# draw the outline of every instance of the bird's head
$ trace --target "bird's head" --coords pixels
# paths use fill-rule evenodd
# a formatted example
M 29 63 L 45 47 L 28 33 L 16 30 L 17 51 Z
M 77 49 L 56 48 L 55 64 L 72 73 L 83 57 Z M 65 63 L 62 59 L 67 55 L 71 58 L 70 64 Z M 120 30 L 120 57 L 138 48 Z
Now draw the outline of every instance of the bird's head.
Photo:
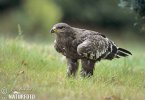
M 64 34 L 65 35 L 70 33 L 71 31 L 72 33 L 72 29 L 71 26 L 67 25 L 69 24 L 63 23 L 58 23 L 54 25 L 50 31 L 50 33 L 54 33 L 58 35 L 60 34 Z

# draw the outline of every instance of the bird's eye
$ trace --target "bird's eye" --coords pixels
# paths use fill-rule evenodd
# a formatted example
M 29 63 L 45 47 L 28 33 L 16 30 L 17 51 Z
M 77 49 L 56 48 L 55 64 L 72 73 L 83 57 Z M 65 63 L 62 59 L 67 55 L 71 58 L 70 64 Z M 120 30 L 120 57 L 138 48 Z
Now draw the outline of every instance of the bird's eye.
M 62 29 L 65 27 L 61 26 L 57 28 Z

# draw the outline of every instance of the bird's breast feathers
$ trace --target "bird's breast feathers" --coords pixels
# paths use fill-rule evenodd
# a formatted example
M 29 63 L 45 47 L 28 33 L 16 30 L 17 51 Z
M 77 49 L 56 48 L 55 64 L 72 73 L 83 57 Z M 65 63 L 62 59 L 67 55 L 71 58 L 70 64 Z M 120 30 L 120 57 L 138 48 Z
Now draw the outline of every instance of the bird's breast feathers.
M 77 58 L 78 60 L 79 56 L 77 52 L 77 41 L 75 40 L 70 40 L 72 41 L 68 40 L 63 41 L 61 40 L 56 40 L 55 43 L 54 48 L 55 46 L 56 51 L 62 54 L 67 57 L 72 58 Z

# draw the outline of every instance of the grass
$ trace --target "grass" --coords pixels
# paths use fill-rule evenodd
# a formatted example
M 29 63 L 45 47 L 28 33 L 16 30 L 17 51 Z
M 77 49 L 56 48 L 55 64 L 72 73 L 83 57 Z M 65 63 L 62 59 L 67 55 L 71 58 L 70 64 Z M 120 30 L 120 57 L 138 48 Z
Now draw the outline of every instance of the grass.
M 138 47 L 141 49 L 134 49 L 139 46 L 129 46 L 128 48 L 133 52 L 133 56 L 125 58 L 117 59 L 110 61 L 102 61 L 96 64 L 94 77 L 88 78 L 81 78 L 79 75 L 80 68 L 78 74 L 76 78 L 66 78 L 66 62 L 64 58 L 54 50 L 52 42 L 46 45 L 42 44 L 28 43 L 23 40 L 19 38 L 13 39 L 8 39 L 0 38 L 0 89 L 7 88 L 7 94 L 0 93 L 0 97 L 6 97 L 6 100 L 8 94 L 12 93 L 12 89 L 13 90 L 24 93 L 31 93 L 36 95 L 36 100 L 145 100 L 145 63 L 144 58 L 145 60 L 144 48 Z

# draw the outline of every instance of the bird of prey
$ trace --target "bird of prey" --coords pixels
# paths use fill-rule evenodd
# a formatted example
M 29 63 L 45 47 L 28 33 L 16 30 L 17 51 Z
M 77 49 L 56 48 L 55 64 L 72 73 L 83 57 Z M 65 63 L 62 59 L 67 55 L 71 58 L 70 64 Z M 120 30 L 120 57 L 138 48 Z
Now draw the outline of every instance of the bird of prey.
M 69 25 L 65 23 L 56 23 L 50 31 L 51 33 L 55 33 L 56 34 L 56 38 L 54 42 L 55 43 L 54 47 L 56 50 L 58 52 L 65 56 L 67 60 L 67 75 L 70 76 L 75 76 L 78 68 L 78 61 L 80 58 L 82 66 L 81 72 L 81 76 L 86 77 L 92 76 L 95 64 L 97 62 L 103 59 L 111 60 L 115 58 L 125 57 L 131 55 L 132 55 L 131 52 L 125 49 L 119 47 L 111 40 L 104 35 L 98 32 L 93 31 L 89 30 L 72 27 Z

